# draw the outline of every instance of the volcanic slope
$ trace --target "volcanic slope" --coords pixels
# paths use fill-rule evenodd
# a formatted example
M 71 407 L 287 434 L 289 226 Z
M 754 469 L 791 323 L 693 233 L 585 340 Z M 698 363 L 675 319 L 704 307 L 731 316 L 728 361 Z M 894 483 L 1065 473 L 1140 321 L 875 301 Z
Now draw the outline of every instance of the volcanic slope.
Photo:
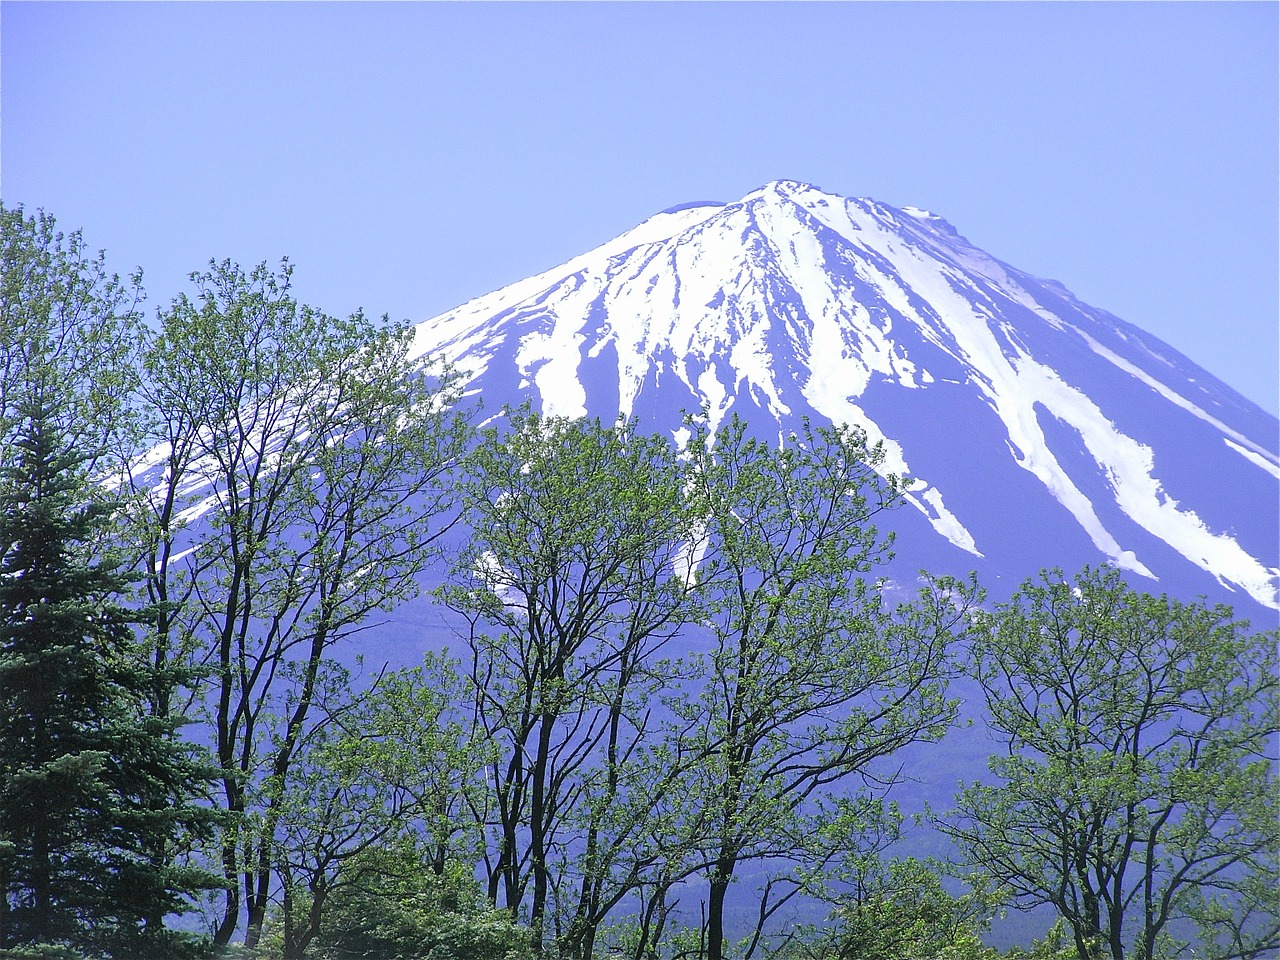
M 489 413 L 526 401 L 548 415 L 635 416 L 646 428 L 679 436 L 683 412 L 705 410 L 713 427 L 736 411 L 759 433 L 785 437 L 802 419 L 858 425 L 886 448 L 885 470 L 912 478 L 907 503 L 890 521 L 898 534 L 896 570 L 976 571 L 998 596 L 1048 565 L 1071 572 L 1084 562 L 1115 563 L 1143 590 L 1232 602 L 1243 615 L 1272 620 L 1280 604 L 1280 422 L 1157 338 L 1076 298 L 1059 283 L 1026 274 L 975 248 L 944 219 L 923 210 L 833 195 L 803 183 L 777 180 L 732 203 L 676 206 L 570 262 L 481 297 L 416 326 L 415 350 L 448 358 L 463 370 Z

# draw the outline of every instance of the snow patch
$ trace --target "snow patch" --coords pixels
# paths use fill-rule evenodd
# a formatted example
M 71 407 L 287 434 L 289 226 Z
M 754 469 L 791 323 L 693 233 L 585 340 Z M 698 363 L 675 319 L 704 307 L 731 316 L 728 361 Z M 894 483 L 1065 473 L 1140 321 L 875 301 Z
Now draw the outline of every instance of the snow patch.
M 1247 448 L 1227 437 L 1223 437 L 1224 443 L 1231 449 L 1237 452 L 1246 459 L 1265 470 L 1274 477 L 1280 480 L 1280 465 L 1256 452 L 1256 450 Z
M 1078 328 L 1074 328 L 1076 333 L 1083 339 L 1094 352 L 1111 362 L 1121 370 L 1139 380 L 1166 399 L 1223 432 L 1225 436 L 1234 440 L 1265 458 L 1269 458 L 1280 469 L 1280 462 L 1273 453 L 1258 445 L 1213 417 L 1198 406 L 1144 371 L 1115 353 Z

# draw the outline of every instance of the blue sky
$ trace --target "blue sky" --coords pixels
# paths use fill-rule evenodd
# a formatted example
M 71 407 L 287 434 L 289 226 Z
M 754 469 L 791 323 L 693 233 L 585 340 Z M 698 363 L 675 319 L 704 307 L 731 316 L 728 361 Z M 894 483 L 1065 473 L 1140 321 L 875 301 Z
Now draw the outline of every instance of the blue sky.
M 1272 413 L 1280 407 L 1278 3 L 58 3 L 9 1 L 0 5 L 0 194 L 6 204 L 44 208 L 106 253 L 113 270 L 143 266 L 152 308 L 169 300 L 210 257 L 252 263 L 290 256 L 300 297 L 335 314 L 356 309 L 417 321 L 586 251 L 667 206 L 694 200 L 734 200 L 772 178 L 799 179 L 833 192 L 931 209 L 987 251 L 1019 268 L 1060 280 L 1081 297 L 1161 337 Z

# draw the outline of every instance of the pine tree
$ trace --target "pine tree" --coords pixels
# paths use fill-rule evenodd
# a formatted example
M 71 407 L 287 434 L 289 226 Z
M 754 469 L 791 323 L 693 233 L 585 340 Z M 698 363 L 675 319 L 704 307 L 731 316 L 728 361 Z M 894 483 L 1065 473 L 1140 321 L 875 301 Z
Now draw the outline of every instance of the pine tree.
M 202 780 L 210 778 L 193 751 L 176 739 L 173 720 L 149 716 L 144 705 L 156 689 L 182 679 L 153 670 L 137 652 L 135 629 L 155 620 L 153 609 L 128 609 L 129 579 L 104 550 L 114 505 L 95 495 L 83 463 L 88 455 L 74 449 L 57 423 L 59 393 L 47 372 L 28 371 L 26 396 L 15 405 L 20 423 L 13 435 L 13 454 L 0 469 L 0 888 L 0 948 L 32 944 L 63 944 L 95 956 L 175 955 L 192 946 L 191 939 L 163 928 L 164 916 L 182 911 L 191 892 L 212 886 L 210 874 L 174 865 L 168 855 L 179 836 L 206 831 L 211 813 L 191 801 Z

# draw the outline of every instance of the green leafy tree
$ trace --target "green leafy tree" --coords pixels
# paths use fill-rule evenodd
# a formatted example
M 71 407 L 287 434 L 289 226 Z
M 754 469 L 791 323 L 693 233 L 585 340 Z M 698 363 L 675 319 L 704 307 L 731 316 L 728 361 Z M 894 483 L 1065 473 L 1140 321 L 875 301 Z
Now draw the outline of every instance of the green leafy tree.
M 1280 815 L 1272 749 L 1280 720 L 1275 633 L 1254 634 L 1226 608 L 1184 603 L 1131 590 L 1113 568 L 1085 569 L 1072 581 L 1053 571 L 1025 584 L 1009 602 L 977 620 L 970 669 L 985 693 L 992 732 L 1008 749 L 989 762 L 996 784 L 974 784 L 962 790 L 954 816 L 943 826 L 977 868 L 993 876 L 1025 904 L 1051 904 L 1069 927 L 1079 960 L 1186 956 L 1188 946 L 1175 937 L 1177 920 L 1199 924 L 1201 946 L 1217 958 L 1261 957 L 1280 949 L 1276 859 L 1280 838 Z
M 44 377 L 47 389 L 57 388 L 57 399 L 45 412 L 64 436 L 68 446 L 85 456 L 79 465 L 96 478 L 111 470 L 130 452 L 136 429 L 132 405 L 138 382 L 136 359 L 142 336 L 140 272 L 125 282 L 107 271 L 103 253 L 91 254 L 78 231 L 65 235 L 57 230 L 54 218 L 41 211 L 29 217 L 22 208 L 0 205 L 0 357 L 0 464 L 17 454 L 15 431 L 26 428 L 18 407 L 30 397 L 35 380 Z
M 332 666 L 321 684 L 316 709 L 325 718 L 313 727 L 300 747 L 296 768 L 279 802 L 278 871 L 281 887 L 276 917 L 284 960 L 301 960 L 319 933 L 336 902 L 341 907 L 344 885 L 362 881 L 362 869 L 345 865 L 381 848 L 408 845 L 415 850 L 415 864 L 439 877 L 463 863 L 474 863 L 478 855 L 476 831 L 469 815 L 488 748 L 450 713 L 466 696 L 452 661 L 429 655 L 421 667 L 375 678 L 368 689 L 354 690 L 349 672 Z
M 291 294 L 288 264 L 275 275 L 263 265 L 248 273 L 225 261 L 194 277 L 196 299 L 180 296 L 160 315 L 160 330 L 146 348 L 144 390 L 152 450 L 133 465 L 133 480 L 150 595 L 162 611 L 153 657 L 156 664 L 195 663 L 207 669 L 212 681 L 196 691 L 193 706 L 207 712 L 222 776 L 220 803 L 237 825 L 225 835 L 219 854 L 228 891 L 214 939 L 225 945 L 243 923 L 247 947 L 256 945 L 272 894 L 281 807 L 299 751 L 313 725 L 318 684 L 333 647 L 418 591 L 419 575 L 439 557 L 439 538 L 457 516 L 450 475 L 470 429 L 451 374 L 411 358 L 411 331 L 368 321 L 360 312 L 343 321 L 297 302 Z
M 591 956 L 596 932 L 607 914 L 643 883 L 658 860 L 665 830 L 653 827 L 667 789 L 679 779 L 655 746 L 663 740 L 653 709 L 676 673 L 665 648 L 694 613 L 690 545 L 697 537 L 696 519 L 687 508 L 684 475 L 670 441 L 640 434 L 629 423 L 615 426 L 518 414 L 503 431 L 490 430 L 471 457 L 465 491 L 472 540 L 458 558 L 447 602 L 470 619 L 470 674 L 476 726 L 494 745 L 488 772 L 490 804 L 478 813 L 491 837 L 484 862 L 489 899 L 528 920 L 536 950 L 552 945 L 565 956 Z
M 864 878 L 864 885 L 842 903 L 835 913 L 837 929 L 831 937 L 833 950 L 825 955 L 840 960 L 992 960 L 994 953 L 983 945 L 981 938 L 986 918 L 973 915 L 974 905 L 965 895 L 954 895 L 945 889 L 936 869 L 913 859 L 890 862 L 879 876 Z
M 432 855 L 403 843 L 371 848 L 344 863 L 341 873 L 342 882 L 336 889 L 317 942 L 319 957 L 332 960 L 533 960 L 529 932 L 514 923 L 508 911 L 492 909 L 470 869 L 455 861 L 448 861 L 440 871 L 432 862 Z
M 940 739 L 956 716 L 956 703 L 945 696 L 949 664 L 947 651 L 975 598 L 973 589 L 947 580 L 928 584 L 917 602 L 889 610 L 867 575 L 888 556 L 889 538 L 878 533 L 871 520 L 899 501 L 898 484 L 877 474 L 883 455 L 854 429 L 810 429 L 776 447 L 748 437 L 745 424 L 736 418 L 715 437 L 696 432 L 689 445 L 693 483 L 704 505 L 707 543 L 698 574 L 706 592 L 712 639 L 693 716 L 701 717 L 700 805 L 696 811 L 706 857 L 706 957 L 721 960 L 725 955 L 725 900 L 730 885 L 743 862 L 805 863 L 825 858 L 803 816 L 808 802 L 839 782 L 848 791 L 855 777 L 875 774 L 874 764 L 915 741 Z M 797 886 L 769 880 L 759 905 L 756 935 L 745 949 L 753 950 L 762 927 L 782 901 L 766 902 L 776 891 Z
M 903 817 L 894 804 L 862 798 L 839 798 L 815 813 L 813 830 L 825 835 L 820 846 L 832 853 L 825 862 L 809 865 L 801 874 L 804 893 L 833 907 L 829 921 L 815 929 L 800 928 L 790 934 L 780 956 L 808 960 L 997 960 L 999 954 L 983 945 L 981 937 L 1004 902 L 1003 892 L 978 878 L 969 878 L 970 890 L 954 894 L 943 884 L 952 867 L 945 863 L 891 855 L 904 836 Z

